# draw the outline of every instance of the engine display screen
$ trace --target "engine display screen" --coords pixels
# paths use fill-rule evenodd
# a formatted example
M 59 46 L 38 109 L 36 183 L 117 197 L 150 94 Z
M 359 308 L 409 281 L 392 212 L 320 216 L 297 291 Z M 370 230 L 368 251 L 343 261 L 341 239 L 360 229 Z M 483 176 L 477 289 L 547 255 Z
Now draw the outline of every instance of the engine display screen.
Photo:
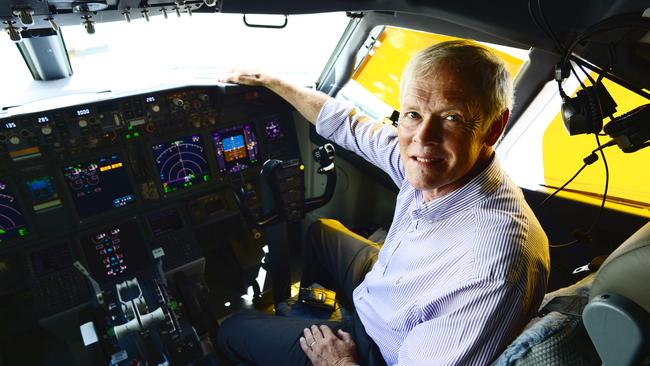
M 132 220 L 92 234 L 83 239 L 82 244 L 84 253 L 86 257 L 91 275 L 100 283 L 104 283 L 125 276 L 131 275 L 135 272 L 144 268 L 148 265 L 148 260 L 147 249 L 136 220 Z
M 167 193 L 190 187 L 193 185 L 210 180 L 209 166 L 206 158 L 204 145 L 199 135 L 192 135 L 186 137 L 152 146 L 152 151 L 162 185 L 163 191 Z
M 218 130 L 213 132 L 212 136 L 218 168 L 220 174 L 229 174 L 239 172 L 258 164 L 259 146 L 252 126 L 248 124 L 244 124 Z
M 183 223 L 178 211 L 175 207 L 171 207 L 160 211 L 153 212 L 147 215 L 147 220 L 154 236 L 159 237 L 167 233 L 178 230 L 183 228 Z
M 30 260 L 33 271 L 36 278 L 39 278 L 54 272 L 64 269 L 73 265 L 73 259 L 71 251 L 68 245 L 64 243 L 39 250 L 31 253 Z
M 19 206 L 15 195 L 5 181 L 0 180 L 0 242 L 5 241 L 19 237 L 23 237 L 28 234 L 28 230 L 25 218 Z
M 85 218 L 111 210 L 129 205 L 135 202 L 135 197 L 133 189 L 129 181 L 124 163 L 119 154 L 114 154 L 91 161 L 63 167 L 63 172 L 79 216 Z
M 25 180 L 25 184 L 33 205 L 34 210 L 37 212 L 46 210 L 52 208 L 61 206 L 61 202 L 59 198 L 59 195 L 54 184 L 53 177 L 47 175 Z

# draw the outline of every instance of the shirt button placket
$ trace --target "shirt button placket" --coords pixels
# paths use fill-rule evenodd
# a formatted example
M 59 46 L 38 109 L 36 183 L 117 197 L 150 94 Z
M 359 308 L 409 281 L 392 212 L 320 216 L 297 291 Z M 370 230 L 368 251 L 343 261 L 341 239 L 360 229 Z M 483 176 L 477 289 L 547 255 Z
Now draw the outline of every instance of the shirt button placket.
M 413 233 L 417 228 L 417 220 L 413 219 L 411 222 L 411 223 L 407 232 L 409 233 Z

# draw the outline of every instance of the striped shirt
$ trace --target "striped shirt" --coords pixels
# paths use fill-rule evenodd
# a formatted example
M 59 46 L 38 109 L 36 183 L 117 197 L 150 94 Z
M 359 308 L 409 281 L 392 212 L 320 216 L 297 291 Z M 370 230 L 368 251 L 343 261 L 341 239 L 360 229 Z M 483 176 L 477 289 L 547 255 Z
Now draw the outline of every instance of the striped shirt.
M 329 100 L 321 110 L 316 124 L 318 133 L 361 156 L 386 172 L 400 188 L 392 223 L 384 244 L 379 253 L 377 262 L 353 294 L 356 310 L 368 334 L 378 346 L 388 365 L 484 365 L 494 360 L 536 312 L 545 292 L 549 270 L 549 258 L 547 238 L 519 189 L 501 170 L 496 158 L 478 175 L 459 189 L 429 202 L 424 202 L 422 192 L 413 188 L 408 181 L 399 155 L 396 128 L 389 124 L 371 121 L 350 105 L 337 100 Z

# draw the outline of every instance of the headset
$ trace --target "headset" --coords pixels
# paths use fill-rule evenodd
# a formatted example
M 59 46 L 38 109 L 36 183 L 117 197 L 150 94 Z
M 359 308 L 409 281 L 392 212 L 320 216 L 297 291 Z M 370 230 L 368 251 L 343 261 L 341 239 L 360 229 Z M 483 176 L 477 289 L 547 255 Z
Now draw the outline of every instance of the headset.
M 637 14 L 626 14 L 605 19 L 589 27 L 577 36 L 565 50 L 560 62 L 556 67 L 554 78 L 557 82 L 562 101 L 561 113 L 564 125 L 570 135 L 585 134 L 591 133 L 598 134 L 603 128 L 603 119 L 610 116 L 610 121 L 604 130 L 624 152 L 632 152 L 648 146 L 646 140 L 650 138 L 650 103 L 616 118 L 612 117 L 616 110 L 617 104 L 602 83 L 602 79 L 608 72 L 608 68 L 604 68 L 601 74 L 593 85 L 585 87 L 578 91 L 576 97 L 569 97 L 562 88 L 562 81 L 570 75 L 570 61 L 573 49 L 579 44 L 590 38 L 602 33 L 623 28 L 633 28 L 650 30 L 650 19 L 641 17 Z

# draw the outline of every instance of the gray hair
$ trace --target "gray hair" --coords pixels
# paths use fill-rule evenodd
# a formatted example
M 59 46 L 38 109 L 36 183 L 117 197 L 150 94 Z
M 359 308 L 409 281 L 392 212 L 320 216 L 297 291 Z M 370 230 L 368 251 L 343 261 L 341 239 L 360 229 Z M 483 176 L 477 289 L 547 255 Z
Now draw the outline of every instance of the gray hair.
M 435 44 L 415 54 L 404 68 L 400 82 L 400 100 L 407 84 L 413 79 L 427 77 L 436 72 L 436 67 L 443 62 L 450 62 L 478 76 L 476 83 L 480 92 L 476 103 L 470 103 L 471 111 L 485 126 L 503 114 L 506 109 L 511 110 L 513 105 L 513 89 L 511 77 L 503 61 L 491 51 L 475 42 L 464 40 L 455 40 Z

